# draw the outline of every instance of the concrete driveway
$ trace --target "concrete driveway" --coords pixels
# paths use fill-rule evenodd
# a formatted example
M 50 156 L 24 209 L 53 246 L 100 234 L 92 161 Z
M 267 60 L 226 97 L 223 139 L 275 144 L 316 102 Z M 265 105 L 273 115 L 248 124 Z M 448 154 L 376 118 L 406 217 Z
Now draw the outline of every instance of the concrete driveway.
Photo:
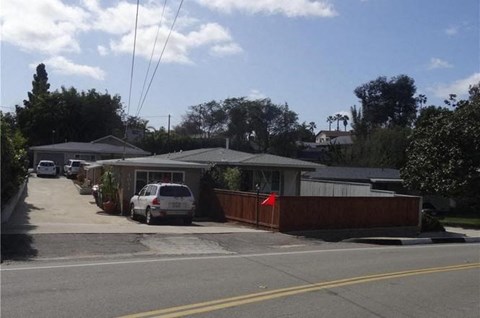
M 150 226 L 130 219 L 124 216 L 106 214 L 96 206 L 92 195 L 80 195 L 72 181 L 63 177 L 55 178 L 40 178 L 32 174 L 27 185 L 24 201 L 22 198 L 10 219 L 2 228 L 2 234 L 21 234 L 28 233 L 32 234 L 47 233 L 150 233 L 173 234 L 218 233 L 261 232 L 254 229 L 227 224 L 210 222 L 194 222 L 191 226 L 177 225 L 166 225 L 162 224 Z

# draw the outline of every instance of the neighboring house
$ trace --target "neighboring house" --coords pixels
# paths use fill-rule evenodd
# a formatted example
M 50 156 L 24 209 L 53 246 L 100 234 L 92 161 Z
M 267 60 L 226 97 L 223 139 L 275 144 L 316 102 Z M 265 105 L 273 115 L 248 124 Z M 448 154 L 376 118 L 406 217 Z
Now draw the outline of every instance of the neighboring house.
M 165 159 L 154 156 L 143 157 L 120 159 L 104 160 L 98 161 L 94 167 L 88 167 L 87 178 L 92 180 L 101 173 L 99 169 L 111 168 L 119 184 L 120 207 L 121 213 L 126 213 L 129 208 L 129 201 L 132 196 L 140 191 L 146 184 L 156 182 L 168 182 L 183 183 L 189 186 L 196 198 L 198 198 L 200 190 L 200 181 L 204 170 L 208 168 L 208 164 L 202 164 Z
M 146 156 L 151 154 L 114 136 L 110 135 L 90 142 L 69 142 L 54 144 L 30 147 L 30 150 L 33 151 L 33 165 L 35 168 L 40 160 L 52 160 L 63 170 L 63 164 L 70 159 L 78 159 L 88 161 L 93 161 L 126 157 L 124 158 Z
M 350 183 L 362 183 L 370 184 L 372 189 L 379 190 L 393 191 L 399 193 L 407 193 L 403 186 L 403 180 L 400 176 L 400 171 L 396 169 L 382 168 L 345 167 L 328 167 L 317 168 L 314 172 L 307 172 L 302 175 L 302 180 L 315 180 L 332 181 Z
M 339 131 L 325 131 L 323 130 L 316 134 L 315 142 L 318 144 L 322 144 L 327 143 L 338 137 L 344 137 L 346 136 L 351 137 L 351 132 Z
M 222 148 L 206 148 L 194 150 L 185 151 L 155 156 L 160 158 L 186 162 L 190 162 L 227 167 L 238 167 L 242 172 L 241 191 L 256 191 L 256 185 L 259 185 L 259 191 L 263 193 L 275 192 L 281 195 L 287 195 L 294 196 L 300 194 L 300 180 L 302 171 L 313 171 L 318 168 L 323 167 L 321 165 L 295 159 L 268 154 L 263 153 L 259 154 L 253 154 Z
M 303 160 L 317 162 L 326 162 L 330 159 L 329 155 L 330 147 L 333 146 L 347 147 L 353 144 L 352 136 L 350 132 L 334 131 L 320 131 L 316 136 L 316 142 L 297 142 L 297 145 L 301 147 L 297 155 L 300 160 Z

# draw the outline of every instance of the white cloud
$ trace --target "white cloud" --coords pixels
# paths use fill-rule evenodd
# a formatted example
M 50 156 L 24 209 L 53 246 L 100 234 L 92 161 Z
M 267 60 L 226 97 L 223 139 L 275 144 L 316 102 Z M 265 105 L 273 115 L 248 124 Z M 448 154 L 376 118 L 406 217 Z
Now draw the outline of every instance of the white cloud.
M 449 36 L 453 36 L 457 34 L 459 30 L 460 29 L 456 26 L 451 26 L 446 29 L 445 30 L 445 34 Z
M 193 63 L 189 56 L 190 51 L 196 48 L 213 45 L 213 47 L 218 46 L 230 46 L 240 48 L 232 39 L 228 30 L 215 23 L 208 23 L 198 27 L 198 29 L 185 34 L 173 30 L 166 49 L 162 58 L 162 62 Z M 150 27 L 141 29 L 137 34 L 137 42 L 136 53 L 148 60 L 150 57 L 155 37 L 157 33 L 157 27 Z M 110 48 L 114 53 L 124 53 L 131 54 L 133 47 L 133 31 L 124 36 L 118 41 L 111 41 Z M 169 28 L 163 26 L 160 30 L 154 57 L 158 60 L 169 32 Z
M 136 8 L 135 2 L 123 0 L 110 2 L 109 6 L 98 0 L 82 0 L 78 1 L 54 0 L 33 1 L 29 0 L 3 0 L 0 12 L 0 27 L 2 31 L 1 41 L 9 43 L 25 51 L 43 54 L 46 58 L 71 53 L 79 53 L 87 49 L 95 49 L 101 57 L 110 54 L 131 54 L 133 50 L 133 42 Z M 183 11 L 174 28 L 162 61 L 168 63 L 193 63 L 190 56 L 194 49 L 203 49 L 215 56 L 219 56 L 241 52 L 240 46 L 234 42 L 228 30 L 217 23 L 201 23 Z M 146 59 L 150 59 L 153 44 L 158 30 L 159 34 L 154 58 L 158 58 L 173 21 L 178 2 L 163 8 L 163 1 L 145 1 L 139 8 L 139 13 L 136 49 L 138 55 Z M 98 72 L 85 71 L 92 76 L 100 76 Z M 59 62 L 58 58 L 53 60 Z
M 469 87 L 480 82 L 480 73 L 474 73 L 466 78 L 457 80 L 449 84 L 440 84 L 435 87 L 428 89 L 433 92 L 436 97 L 441 98 L 448 98 L 450 94 L 455 94 L 460 97 L 468 94 Z
M 130 3 L 122 0 L 112 7 L 102 8 L 97 0 L 84 0 L 84 4 L 90 11 L 93 17 L 91 22 L 92 24 L 92 28 L 111 34 L 121 35 L 129 32 L 134 29 L 137 7 L 135 3 Z M 139 11 L 138 28 L 141 29 L 141 28 L 159 24 L 162 19 L 163 6 L 159 6 L 154 3 L 147 3 L 147 4 L 139 6 Z M 168 17 L 172 16 L 170 9 L 166 7 L 164 15 L 163 22 L 167 21 Z
M 267 98 L 267 96 L 258 90 L 256 89 L 251 89 L 247 97 L 247 99 L 252 100 L 259 100 Z
M 443 60 L 439 58 L 431 58 L 430 61 L 430 63 L 428 67 L 430 69 L 437 69 L 448 68 L 452 68 L 453 66 L 453 65 L 444 60 Z
M 222 44 L 213 46 L 210 50 L 212 55 L 219 56 L 224 56 L 238 54 L 242 52 L 243 52 L 243 50 L 238 44 L 234 43 L 229 43 L 227 44 Z
M 37 52 L 49 54 L 56 54 L 62 52 L 81 52 L 80 45 L 76 37 L 76 33 L 89 29 L 87 22 L 89 14 L 81 8 L 67 5 L 58 0 L 45 0 L 41 1 L 21 0 L 11 1 L 3 1 L 0 13 L 0 17 L 2 33 L 2 40 L 16 46 L 25 51 L 32 52 Z
M 253 14 L 260 13 L 273 15 L 274 14 L 281 14 L 290 17 L 312 16 L 323 17 L 333 17 L 338 15 L 333 6 L 326 1 L 310 0 L 197 0 L 198 3 L 210 9 L 228 13 L 235 11 L 241 11 Z
M 105 46 L 99 45 L 97 46 L 97 50 L 99 54 L 99 55 L 104 56 L 108 55 L 109 51 Z
M 69 60 L 61 56 L 55 56 L 57 57 L 52 57 L 43 61 L 47 68 L 52 70 L 55 74 L 56 73 L 67 75 L 72 75 L 85 76 L 90 77 L 97 80 L 105 80 L 105 72 L 101 68 L 84 65 L 76 64 Z M 29 66 L 34 68 L 40 63 L 34 63 Z

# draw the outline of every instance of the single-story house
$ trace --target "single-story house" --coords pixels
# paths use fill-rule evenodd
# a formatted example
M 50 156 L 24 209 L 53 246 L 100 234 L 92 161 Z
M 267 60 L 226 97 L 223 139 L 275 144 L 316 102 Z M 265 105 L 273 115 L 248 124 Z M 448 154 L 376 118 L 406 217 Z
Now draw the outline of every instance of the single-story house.
M 91 178 L 95 175 L 99 175 L 98 168 L 106 169 L 111 168 L 118 183 L 119 187 L 120 211 L 125 214 L 129 208 L 129 201 L 132 196 L 140 191 L 146 184 L 156 182 L 168 182 L 183 183 L 190 187 L 190 188 L 197 199 L 200 191 L 200 180 L 204 171 L 209 165 L 196 163 L 178 161 L 160 158 L 155 156 L 142 157 L 121 159 L 102 160 L 98 161 L 94 166 L 87 167 L 87 178 Z
M 105 160 L 100 160 L 94 166 L 88 167 L 87 178 L 90 179 L 99 174 L 98 168 L 112 168 L 119 181 L 121 208 L 122 213 L 127 213 L 129 199 L 146 184 L 155 181 L 175 182 L 184 183 L 191 188 L 196 198 L 200 195 L 200 180 L 206 170 L 214 166 L 225 167 L 239 167 L 242 171 L 242 190 L 254 192 L 257 190 L 256 185 L 258 184 L 258 190 L 263 193 L 276 192 L 281 195 L 300 195 L 300 178 L 302 171 L 313 171 L 321 165 L 284 157 L 267 154 L 253 154 L 222 148 L 207 148 L 146 157 Z
M 36 167 L 40 160 L 52 160 L 63 170 L 63 164 L 70 159 L 77 159 L 94 162 L 94 161 L 118 158 L 126 158 L 146 156 L 150 155 L 150 153 L 124 141 L 121 139 L 111 135 L 89 142 L 68 142 L 30 147 L 30 149 L 33 153 L 33 167 Z
M 224 167 L 238 167 L 242 172 L 242 191 L 250 191 L 255 192 L 258 184 L 258 190 L 263 193 L 275 192 L 281 195 L 300 195 L 300 181 L 302 171 L 313 171 L 317 168 L 323 167 L 322 165 L 285 157 L 262 153 L 253 154 L 224 148 L 205 148 L 159 155 L 156 157 L 178 161 L 199 163 Z

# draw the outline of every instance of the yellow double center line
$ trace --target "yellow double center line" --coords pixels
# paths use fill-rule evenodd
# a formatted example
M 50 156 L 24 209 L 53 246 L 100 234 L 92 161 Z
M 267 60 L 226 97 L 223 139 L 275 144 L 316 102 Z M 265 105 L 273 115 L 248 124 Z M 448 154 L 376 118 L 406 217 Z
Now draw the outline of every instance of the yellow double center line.
M 435 273 L 473 269 L 480 268 L 480 263 L 467 264 L 412 270 L 357 277 L 319 283 L 279 289 L 263 292 L 228 298 L 169 308 L 124 316 L 119 318 L 143 318 L 148 317 L 169 318 L 180 317 L 197 314 L 258 302 L 309 292 L 325 289 L 357 284 L 411 276 Z

